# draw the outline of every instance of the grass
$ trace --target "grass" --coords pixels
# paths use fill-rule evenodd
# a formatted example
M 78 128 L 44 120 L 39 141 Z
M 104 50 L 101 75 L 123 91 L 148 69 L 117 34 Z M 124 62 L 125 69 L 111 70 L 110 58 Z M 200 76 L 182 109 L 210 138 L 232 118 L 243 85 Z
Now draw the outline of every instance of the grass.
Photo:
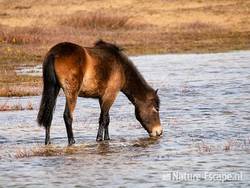
M 94 154 L 96 152 L 99 154 L 106 151 L 106 147 L 105 143 L 98 145 L 100 146 L 101 151 L 92 150 L 93 146 L 84 145 L 84 144 L 62 147 L 63 146 L 50 145 L 46 146 L 38 144 L 30 147 L 25 147 L 17 149 L 13 155 L 16 158 L 23 158 L 39 156 L 41 157 L 46 156 L 63 156 L 75 154 L 85 153 L 85 152 Z M 216 143 L 208 143 L 204 141 L 198 142 L 191 146 L 193 149 L 193 146 L 195 150 L 191 150 L 197 153 L 202 154 L 206 154 L 223 153 L 233 151 L 249 151 L 249 149 L 250 139 L 240 140 L 232 139 L 228 139 L 230 140 L 223 140 L 222 142 Z M 133 147 L 146 147 L 151 144 L 157 143 L 157 139 L 148 138 L 146 139 L 140 140 L 135 142 L 132 146 Z M 103 146 L 105 148 L 101 149 Z
M 84 152 L 85 146 L 85 145 L 76 146 L 64 147 L 50 145 L 48 146 L 41 145 L 37 145 L 30 148 L 22 148 L 17 150 L 14 155 L 15 158 L 23 158 L 39 156 L 41 157 L 44 156 L 61 156 L 70 155 L 72 154 Z
M 34 147 L 30 149 L 25 149 L 25 148 L 17 150 L 15 154 L 15 158 L 24 158 L 38 156 L 58 156 L 64 154 L 63 149 L 59 149 L 54 147 L 46 147 L 43 146 L 39 147 Z
M 37 62 L 42 62 L 41 57 L 23 52 L 21 51 L 23 50 L 18 49 L 14 46 L 9 47 L 10 46 L 3 48 L 3 51 L 0 51 L 0 96 L 10 97 L 11 96 L 24 96 L 39 95 L 41 92 L 41 78 L 32 76 L 24 75 L 18 75 L 16 71 L 17 68 L 20 67 L 30 66 L 34 66 L 39 63 Z
M 35 26 L 27 27 L 22 27 L 8 28 L 4 28 L 2 25 L 0 28 L 3 31 L 1 32 L 0 33 L 0 42 L 3 43 L 15 45 L 20 45 L 34 43 L 32 44 L 37 44 L 42 42 L 41 34 L 42 28 L 34 27 Z
M 6 103 L 4 104 L 0 104 L 0 111 L 17 111 L 28 110 L 32 110 L 34 109 L 32 104 L 30 103 L 29 103 L 25 106 L 24 106 L 20 104 L 16 104 L 12 105 Z
M 107 12 L 101 10 L 99 11 L 86 13 L 84 12 L 78 12 L 74 14 L 67 16 L 63 19 L 59 21 L 59 24 L 69 26 L 74 28 L 90 30 L 95 30 L 99 29 L 106 30 L 130 29 L 134 27 L 134 25 L 133 24 L 129 22 L 131 18 L 131 17 L 127 15 L 123 15 L 117 12 L 111 14 Z
M 208 143 L 204 141 L 198 142 L 200 143 L 195 143 L 195 145 L 194 146 L 199 153 L 211 153 L 223 151 L 224 152 L 235 151 L 240 150 L 244 150 L 249 151 L 249 147 L 250 141 L 249 139 L 242 140 L 231 139 L 227 140 L 226 140 L 221 143 Z
M 28 96 L 36 96 L 41 94 L 41 88 L 37 87 L 27 86 L 6 86 L 1 88 L 0 89 L 0 96 L 9 97 L 13 97 L 13 96 L 17 97 Z
M 58 42 L 69 41 L 77 43 L 83 46 L 91 46 L 96 40 L 101 38 L 108 41 L 117 43 L 123 47 L 129 55 L 164 53 L 200 53 L 221 52 L 233 50 L 243 50 L 250 49 L 250 23 L 249 16 L 250 2 L 241 0 L 214 0 L 210 1 L 200 0 L 183 1 L 185 0 L 167 1 L 157 0 L 152 3 L 152 1 L 146 0 L 143 4 L 137 0 L 115 1 L 111 4 L 105 1 L 89 1 L 91 0 L 73 2 L 68 0 L 64 1 L 56 0 L 37 2 L 25 0 L 18 0 L 14 1 L 0 1 L 0 17 L 1 21 L 0 30 L 0 96 L 36 95 L 41 93 L 41 78 L 17 75 L 14 70 L 19 67 L 41 64 L 44 56 L 49 49 Z

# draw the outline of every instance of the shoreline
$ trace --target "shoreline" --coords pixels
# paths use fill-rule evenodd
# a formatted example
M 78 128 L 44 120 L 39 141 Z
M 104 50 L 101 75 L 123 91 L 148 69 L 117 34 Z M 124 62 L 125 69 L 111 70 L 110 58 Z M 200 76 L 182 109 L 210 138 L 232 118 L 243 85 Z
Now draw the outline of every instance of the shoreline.
M 118 44 L 125 49 L 125 53 L 130 56 L 148 55 L 157 54 L 199 54 L 222 53 L 241 50 L 250 50 L 250 1 L 245 1 L 229 0 L 225 1 L 217 0 L 210 1 L 200 0 L 183 1 L 183 0 L 168 1 L 156 0 L 152 3 L 152 1 L 146 0 L 142 3 L 136 0 L 116 1 L 78 1 L 74 2 L 70 1 L 45 0 L 40 2 L 25 0 L 17 0 L 13 1 L 0 1 L 0 96 L 30 95 L 37 92 L 33 88 L 41 88 L 41 77 L 19 76 L 15 70 L 21 67 L 31 67 L 42 64 L 43 58 L 49 49 L 59 42 L 68 41 L 84 46 L 91 46 L 99 39 Z
M 29 64 L 29 68 L 24 68 L 29 72 L 30 70 L 31 74 L 30 76 L 28 73 L 22 72 L 20 75 L 16 73 L 16 69 L 11 71 L 15 71 L 15 73 L 10 80 L 11 81 L 5 80 L 5 82 L 0 83 L 1 86 L 0 91 L 0 97 L 21 97 L 36 96 L 40 96 L 42 91 L 42 80 L 41 73 L 36 73 L 32 72 L 33 68 L 37 66 L 37 64 L 33 65 Z M 250 50 L 234 50 L 232 51 L 225 52 L 209 53 L 178 53 L 156 54 L 149 54 L 137 55 L 129 56 L 133 61 L 135 65 L 141 62 L 136 62 L 136 59 L 139 58 L 143 57 L 145 58 L 155 56 L 155 57 L 174 56 L 206 56 L 217 55 L 219 54 L 224 55 L 228 53 L 229 54 L 246 53 L 250 53 Z M 6 75 L 7 79 L 10 75 L 8 74 Z M 13 77 L 15 82 L 12 81 Z M 0 76 L 3 80 L 3 75 L 2 77 Z

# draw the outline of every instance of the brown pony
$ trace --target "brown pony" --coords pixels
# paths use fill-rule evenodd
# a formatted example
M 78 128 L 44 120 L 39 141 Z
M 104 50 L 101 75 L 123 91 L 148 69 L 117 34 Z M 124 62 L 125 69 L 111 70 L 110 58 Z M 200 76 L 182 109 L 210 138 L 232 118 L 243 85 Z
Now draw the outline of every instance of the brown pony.
M 119 91 L 122 91 L 135 106 L 135 114 L 137 119 L 146 130 L 150 136 L 159 136 L 163 133 L 161 126 L 159 115 L 159 98 L 156 91 L 149 86 L 133 64 L 118 46 L 101 40 L 95 43 L 94 47 L 84 47 L 68 42 L 60 43 L 51 48 L 47 54 L 43 63 L 43 92 L 38 115 L 37 120 L 39 124 L 45 127 L 46 133 L 45 144 L 50 144 L 50 128 L 57 96 L 59 92 L 60 88 L 62 88 L 66 97 L 66 102 L 64 114 L 64 119 L 66 127 L 69 145 L 74 144 L 75 142 L 72 129 L 73 112 L 77 101 L 77 97 L 87 97 L 99 99 L 101 111 L 99 121 L 99 127 L 96 140 L 98 141 L 105 140 L 109 140 L 109 133 L 108 129 L 109 121 L 109 111 Z

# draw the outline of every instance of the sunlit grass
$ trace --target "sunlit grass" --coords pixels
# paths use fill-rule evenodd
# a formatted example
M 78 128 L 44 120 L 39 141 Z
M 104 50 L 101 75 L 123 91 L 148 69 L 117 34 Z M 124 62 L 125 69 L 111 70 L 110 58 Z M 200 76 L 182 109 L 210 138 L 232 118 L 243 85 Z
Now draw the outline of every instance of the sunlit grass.
M 88 30 L 98 29 L 111 30 L 126 29 L 130 29 L 136 27 L 130 22 L 131 18 L 131 17 L 126 14 L 122 14 L 118 12 L 110 12 L 100 10 L 100 11 L 86 13 L 85 11 L 75 13 L 71 15 L 67 15 L 66 17 L 59 21 L 59 25 L 60 24 L 64 26 L 69 26 L 74 28 L 78 28 Z

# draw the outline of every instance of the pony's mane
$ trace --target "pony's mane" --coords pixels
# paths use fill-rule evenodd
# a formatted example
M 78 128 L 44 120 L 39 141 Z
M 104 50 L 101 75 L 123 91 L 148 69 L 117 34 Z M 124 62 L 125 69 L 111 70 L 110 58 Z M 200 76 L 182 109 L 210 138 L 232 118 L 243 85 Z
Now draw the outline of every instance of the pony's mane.
M 135 92 L 140 93 L 146 89 L 148 91 L 153 91 L 153 89 L 148 84 L 145 80 L 144 78 L 132 61 L 123 53 L 122 54 L 123 49 L 115 44 L 103 41 L 104 40 L 99 40 L 95 42 L 94 47 L 95 48 L 100 49 L 104 49 L 108 54 L 109 55 L 114 55 L 117 59 L 124 69 L 124 70 L 126 77 L 126 83 L 130 85 L 128 88 L 132 88 L 134 93 Z M 158 96 L 157 96 L 155 100 L 155 104 L 157 108 L 159 108 L 160 102 Z M 103 54 L 107 55 L 106 53 L 100 52 L 102 53 L 98 53 L 99 57 L 103 57 Z M 127 96 L 129 97 L 130 90 L 129 92 L 128 90 Z M 104 58 L 107 59 L 107 56 Z
M 94 46 L 95 48 L 99 48 L 106 49 L 114 53 L 118 53 L 123 50 L 122 48 L 115 44 L 106 42 L 102 40 L 99 40 L 95 42 Z

